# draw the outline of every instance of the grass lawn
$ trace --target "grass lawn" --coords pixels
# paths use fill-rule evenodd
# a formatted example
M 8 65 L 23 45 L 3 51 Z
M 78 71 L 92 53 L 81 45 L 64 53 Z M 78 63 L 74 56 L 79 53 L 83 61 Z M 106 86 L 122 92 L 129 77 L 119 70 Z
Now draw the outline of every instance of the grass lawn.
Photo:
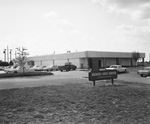
M 150 124 L 150 85 L 142 84 L 130 83 L 122 82 L 118 82 L 117 81 L 118 85 L 106 85 L 102 82 L 101 84 L 97 84 L 94 88 L 90 83 L 80 84 L 69 84 L 57 86 L 46 86 L 30 88 L 20 88 L 14 89 L 0 90 L 0 124 L 52 124 L 56 123 L 61 124 Z

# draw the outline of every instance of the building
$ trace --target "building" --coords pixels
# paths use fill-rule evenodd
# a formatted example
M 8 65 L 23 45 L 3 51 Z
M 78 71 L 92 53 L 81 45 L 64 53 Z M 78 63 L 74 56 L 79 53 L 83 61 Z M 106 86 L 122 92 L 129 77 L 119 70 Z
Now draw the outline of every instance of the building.
M 123 66 L 135 66 L 136 64 L 136 63 L 132 58 L 132 53 L 126 52 L 113 52 L 95 51 L 85 51 L 81 52 L 75 52 L 71 53 L 71 52 L 63 54 L 57 54 L 47 55 L 37 56 L 29 57 L 29 59 L 34 61 L 34 65 L 63 65 L 67 62 L 72 62 L 72 64 L 76 65 L 78 69 L 79 68 L 99 68 L 104 68 L 114 64 L 119 64 Z M 140 56 L 143 63 L 144 63 L 145 53 L 140 53 Z

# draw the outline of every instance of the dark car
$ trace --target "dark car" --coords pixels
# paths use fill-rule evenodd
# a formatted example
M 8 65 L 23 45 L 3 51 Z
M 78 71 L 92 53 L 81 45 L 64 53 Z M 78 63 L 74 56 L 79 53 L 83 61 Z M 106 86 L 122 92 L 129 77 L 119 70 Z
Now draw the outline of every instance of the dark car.
M 77 67 L 70 62 L 66 63 L 64 64 L 66 65 L 60 66 L 57 68 L 61 71 L 65 71 L 76 70 Z

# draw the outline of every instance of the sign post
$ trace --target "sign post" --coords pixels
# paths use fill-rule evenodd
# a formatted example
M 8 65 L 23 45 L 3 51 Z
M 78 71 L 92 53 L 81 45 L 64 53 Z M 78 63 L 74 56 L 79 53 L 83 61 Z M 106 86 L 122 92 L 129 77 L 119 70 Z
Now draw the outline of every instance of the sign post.
M 93 71 L 89 72 L 89 80 L 92 81 L 93 81 L 93 86 L 95 86 L 95 81 L 98 80 L 102 80 L 111 79 L 112 81 L 112 86 L 114 82 L 113 78 L 114 79 L 117 78 L 117 71 L 115 70 L 104 70 L 100 71 Z

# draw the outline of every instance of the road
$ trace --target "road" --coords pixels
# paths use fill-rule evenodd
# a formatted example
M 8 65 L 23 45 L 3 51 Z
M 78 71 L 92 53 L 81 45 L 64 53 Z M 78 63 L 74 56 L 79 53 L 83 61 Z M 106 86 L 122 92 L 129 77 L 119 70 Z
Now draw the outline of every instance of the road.
M 54 75 L 43 76 L 25 77 L 14 78 L 0 79 L 0 89 L 17 88 L 29 87 L 33 87 L 47 85 L 62 85 L 68 83 L 81 83 L 92 82 L 88 80 L 88 72 L 86 71 L 74 71 L 64 72 L 56 71 L 55 70 Z M 145 83 L 150 84 L 150 77 L 144 78 L 146 77 L 141 77 L 134 72 L 128 72 L 130 73 L 126 73 L 118 74 L 118 76 L 117 80 L 121 80 L 129 82 Z

